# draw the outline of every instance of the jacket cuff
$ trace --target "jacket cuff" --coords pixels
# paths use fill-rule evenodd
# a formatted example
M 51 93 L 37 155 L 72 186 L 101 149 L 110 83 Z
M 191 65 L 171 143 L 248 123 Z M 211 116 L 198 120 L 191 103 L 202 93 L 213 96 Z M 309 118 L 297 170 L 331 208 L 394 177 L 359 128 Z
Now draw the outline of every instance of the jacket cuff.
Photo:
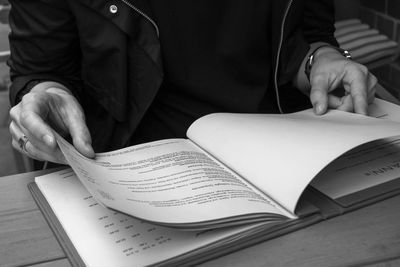
M 27 75 L 29 76 L 18 77 L 12 80 L 12 83 L 10 88 L 9 99 L 12 107 L 19 103 L 24 95 L 30 92 L 31 89 L 40 82 L 49 81 L 57 82 L 67 87 L 78 100 L 80 103 L 81 97 L 81 87 L 78 82 L 67 81 L 64 79 L 49 75 Z

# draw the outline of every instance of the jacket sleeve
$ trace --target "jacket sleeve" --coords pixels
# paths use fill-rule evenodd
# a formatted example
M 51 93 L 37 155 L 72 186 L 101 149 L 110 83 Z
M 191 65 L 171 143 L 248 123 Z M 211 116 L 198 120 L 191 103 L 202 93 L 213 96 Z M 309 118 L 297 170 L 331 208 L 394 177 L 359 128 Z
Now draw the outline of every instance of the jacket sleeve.
M 325 42 L 333 45 L 338 47 L 338 44 L 334 36 L 335 29 L 334 25 L 335 19 L 334 0 L 306 0 L 304 8 L 303 22 L 302 27 L 305 38 L 309 43 L 320 42 Z
M 296 3 L 295 8 L 296 12 L 289 13 L 287 20 L 285 40 L 283 41 L 279 74 L 279 85 L 285 84 L 291 82 L 299 69 L 304 67 L 300 65 L 309 50 L 311 43 L 318 42 L 325 42 L 335 46 L 339 45 L 334 37 L 334 6 L 332 0 L 306 0 L 294 2 Z
M 33 82 L 43 80 L 59 82 L 68 88 L 79 98 L 82 89 L 80 75 L 80 62 L 81 60 L 78 36 L 73 16 L 70 12 L 67 5 L 67 1 L 63 0 L 43 0 L 39 1 L 23 0 L 9 0 L 12 6 L 9 17 L 11 32 L 9 36 L 11 54 L 8 64 L 10 67 L 10 74 L 12 83 L 10 91 L 10 101 L 12 105 L 16 105 L 17 95 L 21 92 L 22 95 L 26 90 L 27 85 Z
M 309 99 L 297 90 L 293 90 L 292 81 L 299 70 L 304 69 L 303 61 L 309 50 L 311 43 L 320 42 L 325 42 L 334 46 L 338 46 L 337 42 L 334 36 L 335 27 L 334 26 L 335 19 L 334 10 L 334 4 L 333 0 L 300 0 L 293 2 L 295 7 L 296 12 L 289 13 L 287 29 L 287 36 L 284 41 L 280 61 L 280 68 L 278 74 L 278 81 L 280 100 L 281 104 L 286 112 L 292 112 L 309 107 Z

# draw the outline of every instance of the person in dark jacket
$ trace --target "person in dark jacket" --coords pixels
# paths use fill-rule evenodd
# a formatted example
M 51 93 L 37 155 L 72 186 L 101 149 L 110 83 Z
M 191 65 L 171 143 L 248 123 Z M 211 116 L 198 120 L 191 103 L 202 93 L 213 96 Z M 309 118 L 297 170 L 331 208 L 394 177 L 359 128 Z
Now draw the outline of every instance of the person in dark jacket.
M 231 1 L 135 0 L 101 1 L 85 0 L 10 0 L 12 7 L 10 14 L 10 42 L 11 56 L 9 61 L 12 83 L 10 98 L 12 104 L 10 129 L 15 148 L 35 159 L 63 163 L 64 159 L 55 141 L 54 131 L 71 138 L 78 151 L 88 157 L 94 157 L 94 151 L 99 152 L 169 137 L 184 137 L 187 128 L 196 119 L 212 112 L 281 113 L 302 109 L 312 105 L 316 114 L 324 114 L 329 108 L 367 114 L 367 106 L 374 98 L 376 79 L 365 67 L 348 59 L 348 54 L 338 48 L 334 36 L 334 13 L 332 0 L 293 0 L 275 1 L 271 0 Z M 337 97 L 332 91 L 343 86 L 345 93 Z

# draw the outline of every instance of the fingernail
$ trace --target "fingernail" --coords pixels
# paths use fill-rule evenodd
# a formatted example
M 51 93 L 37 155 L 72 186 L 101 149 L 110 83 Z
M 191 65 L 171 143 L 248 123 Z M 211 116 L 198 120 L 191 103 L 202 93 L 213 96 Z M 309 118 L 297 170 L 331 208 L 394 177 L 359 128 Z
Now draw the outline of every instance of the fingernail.
M 322 114 L 324 111 L 324 106 L 322 104 L 318 104 L 317 106 L 317 110 L 318 114 Z
M 95 153 L 92 147 L 91 143 L 87 142 L 85 142 L 85 146 L 87 150 L 87 151 L 90 155 L 91 157 L 94 156 Z
M 53 145 L 54 141 L 54 140 L 50 135 L 46 135 L 43 137 L 43 141 L 44 141 L 46 145 L 51 146 Z
M 323 110 L 323 105 L 321 104 L 316 104 L 318 105 L 314 106 L 314 110 L 315 114 L 320 115 L 318 114 L 322 114 Z

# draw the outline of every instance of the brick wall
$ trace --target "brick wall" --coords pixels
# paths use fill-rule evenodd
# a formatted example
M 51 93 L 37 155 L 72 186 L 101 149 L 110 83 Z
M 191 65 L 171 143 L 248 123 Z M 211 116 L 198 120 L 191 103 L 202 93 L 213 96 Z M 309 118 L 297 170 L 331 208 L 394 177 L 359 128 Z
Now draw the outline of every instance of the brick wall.
M 360 0 L 358 15 L 362 21 L 377 29 L 382 33 L 386 35 L 391 39 L 399 43 L 400 43 L 400 0 Z M 372 71 L 378 78 L 380 83 L 385 87 L 396 97 L 400 100 L 400 60 L 398 59 L 397 61 L 385 66 L 379 68 Z

